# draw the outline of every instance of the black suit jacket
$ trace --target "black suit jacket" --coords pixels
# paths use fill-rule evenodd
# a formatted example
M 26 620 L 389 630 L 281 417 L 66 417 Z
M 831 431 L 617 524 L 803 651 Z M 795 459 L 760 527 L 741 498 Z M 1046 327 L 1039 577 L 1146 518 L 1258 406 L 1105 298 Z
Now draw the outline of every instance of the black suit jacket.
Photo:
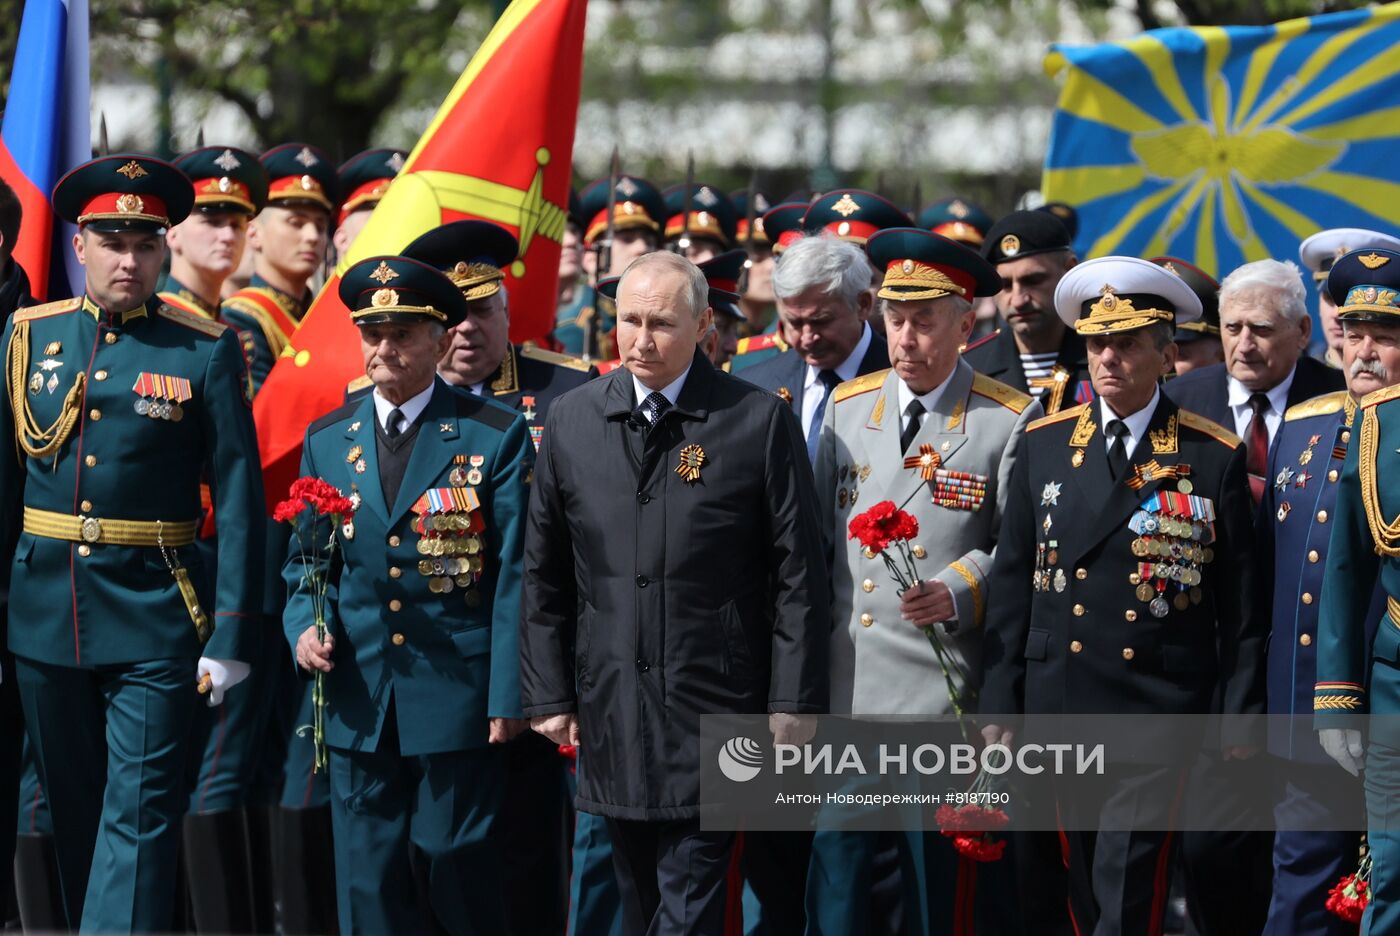
M 1228 402 L 1228 372 L 1224 363 L 1220 363 L 1190 371 L 1180 377 L 1167 381 L 1164 387 L 1165 393 L 1180 407 L 1218 423 L 1231 431 L 1235 429 L 1235 421 Z M 1342 372 L 1309 357 L 1299 357 L 1286 402 L 1289 407 L 1323 394 L 1345 389 L 1345 380 Z
M 807 364 L 795 348 L 741 371 L 740 378 L 766 390 L 778 394 L 791 403 L 792 410 L 798 417 L 800 427 Z M 858 367 L 856 377 L 891 367 L 885 338 L 872 331 L 872 340 Z
M 1066 329 L 1052 373 L 1063 382 L 1063 390 L 1057 393 L 1053 387 L 1049 388 L 1039 398 L 1048 415 L 1091 400 L 1094 396 L 1088 371 L 1087 356 L 1084 339 L 1071 329 Z M 962 356 L 976 371 L 1026 393 L 1035 394 L 1028 384 L 1012 331 L 1005 325 L 999 331 L 968 346 Z
M 697 351 L 677 402 L 648 433 L 638 415 L 631 373 L 622 367 L 556 399 L 550 409 L 537 461 L 525 546 L 521 652 L 523 709 L 528 716 L 578 713 L 582 748 L 577 801 L 584 810 L 624 819 L 663 820 L 697 817 L 699 798 L 699 714 L 824 713 L 827 703 L 830 603 L 813 482 L 797 420 L 781 399 L 720 371 Z M 698 478 L 689 482 L 677 471 L 684 453 L 702 460 Z

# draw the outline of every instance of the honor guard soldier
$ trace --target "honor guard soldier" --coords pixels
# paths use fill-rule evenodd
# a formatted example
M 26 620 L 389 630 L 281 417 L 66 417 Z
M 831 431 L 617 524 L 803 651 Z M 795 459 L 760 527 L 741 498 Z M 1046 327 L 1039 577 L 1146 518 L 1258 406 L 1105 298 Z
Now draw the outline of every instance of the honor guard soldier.
M 763 216 L 772 207 L 765 193 L 743 189 L 729 194 L 737 220 L 735 244 L 748 252 L 739 307 L 745 318 L 740 324 L 739 339 L 771 332 L 777 328 L 775 297 L 772 290 L 772 271 L 775 259 L 772 242 L 766 230 Z
M 709 301 L 714 314 L 711 330 L 701 341 L 701 348 L 715 366 L 726 370 L 737 348 L 739 328 L 745 320 L 740 304 L 742 300 L 739 289 L 749 257 L 744 250 L 732 250 L 697 264 L 704 275 L 709 286 Z
M 1272 571 L 1272 633 L 1268 656 L 1269 714 L 1296 718 L 1270 720 L 1269 753 L 1289 761 L 1285 784 L 1274 800 L 1273 886 L 1266 933 L 1328 935 L 1345 932 L 1349 924 L 1325 911 L 1328 890 L 1344 875 L 1354 871 L 1363 818 L 1361 785 L 1347 785 L 1311 733 L 1311 720 L 1295 717 L 1312 714 L 1317 673 L 1318 627 L 1325 570 L 1330 566 L 1328 549 L 1347 449 L 1356 431 L 1357 402 L 1400 381 L 1400 310 L 1387 313 L 1365 307 L 1364 290 L 1342 316 L 1342 367 L 1349 388 L 1289 407 L 1271 450 L 1267 487 L 1258 518 L 1260 568 Z M 1377 276 L 1400 252 L 1365 248 L 1338 262 L 1334 282 L 1344 303 L 1352 285 L 1400 281 L 1400 261 L 1391 276 Z M 1386 609 L 1384 590 L 1377 587 L 1356 632 L 1370 648 Z M 1374 274 L 1365 263 L 1378 264 Z
M 185 219 L 196 197 L 188 177 L 167 163 L 141 156 L 103 157 L 72 170 L 53 190 L 57 216 L 79 226 L 73 248 L 86 270 L 85 296 L 19 311 L 4 332 L 10 382 L 0 430 L 15 437 L 10 457 L 0 460 L 0 487 L 8 493 L 0 535 L 17 544 L 11 577 L 9 645 L 15 656 L 26 725 L 52 815 L 69 928 L 95 932 L 165 931 L 172 928 L 180 821 L 186 806 L 185 768 L 192 713 L 206 700 L 214 705 L 247 674 L 261 643 L 262 489 L 244 365 L 235 334 L 220 323 L 171 307 L 155 296 L 167 229 Z M 192 546 L 201 509 L 199 486 L 205 471 L 215 493 L 220 543 L 217 569 L 205 568 Z
M 605 277 L 619 275 L 633 259 L 660 248 L 663 222 L 667 215 L 663 196 L 650 182 L 637 176 L 620 175 L 610 187 L 610 177 L 594 181 L 580 194 L 580 212 L 584 222 L 585 269 L 590 271 L 594 282 Z M 556 337 L 565 352 L 590 360 L 614 358 L 611 335 L 616 324 L 612 310 L 601 308 L 595 303 L 593 318 L 585 320 L 581 314 L 576 324 L 577 330 L 556 327 Z M 612 208 L 611 221 L 608 214 L 610 204 Z M 606 243 L 606 257 L 602 249 Z
M 337 177 L 332 164 L 319 149 L 302 143 L 287 143 L 265 152 L 260 160 L 269 180 L 267 204 L 250 225 L 248 241 L 255 253 L 254 275 L 248 286 L 226 299 L 222 308 L 222 319 L 238 331 L 256 390 L 260 388 L 310 303 L 309 282 L 325 263 L 327 240 L 336 203 Z
M 224 147 L 204 147 L 180 156 L 174 164 L 190 178 L 195 188 L 194 211 L 166 234 L 170 255 L 170 269 L 159 295 L 170 306 L 218 321 L 223 283 L 240 265 L 244 253 L 249 220 L 263 208 L 267 192 L 267 178 L 256 156 L 239 149 Z
M 803 217 L 802 230 L 809 235 L 825 233 L 862 246 L 877 232 L 884 229 L 911 226 L 911 219 L 900 209 L 883 197 L 870 192 L 856 189 L 840 189 L 824 194 L 812 202 Z
M 998 292 L 1001 278 L 976 252 L 941 236 L 916 228 L 881 230 L 866 244 L 871 260 L 884 276 L 879 295 L 893 367 L 839 385 L 825 414 L 816 468 L 818 494 L 827 541 L 835 544 L 831 653 L 831 712 L 857 716 L 941 716 L 969 707 L 981 667 L 981 647 L 991 565 L 1006 497 L 1028 423 L 1044 414 L 1031 397 L 975 372 L 958 354 L 973 324 L 972 300 Z M 876 852 L 877 834 L 826 830 L 816 832 L 806 892 L 809 933 L 859 934 L 870 917 L 870 880 Z M 998 890 L 959 870 L 957 855 L 944 835 L 913 830 L 896 836 L 903 866 L 924 872 L 904 875 L 906 912 L 913 932 L 952 932 L 955 906 L 982 894 L 976 916 L 995 912 Z M 846 536 L 850 519 L 883 499 L 904 504 L 927 535 L 911 546 L 924 580 L 900 595 L 882 562 Z M 930 627 L 974 683 L 960 686 L 961 700 L 950 698 L 923 627 Z M 988 931 L 1002 931 L 986 919 Z
M 379 148 L 362 152 L 343 163 L 337 171 L 337 184 L 341 199 L 333 241 L 338 257 L 343 259 L 347 256 L 355 239 L 368 221 L 370 214 L 387 192 L 390 185 L 406 163 L 408 152 L 391 148 Z
M 581 208 L 577 193 L 571 189 L 569 195 L 569 205 L 561 248 L 559 267 L 559 287 L 554 328 L 551 333 L 551 343 L 561 350 L 568 350 L 565 346 L 565 336 L 578 345 L 577 350 L 581 350 L 582 332 L 578 326 L 580 321 L 587 322 L 593 317 L 594 298 L 593 289 L 585 274 L 583 242 L 583 222 L 580 216 Z
M 698 183 L 672 186 L 663 192 L 667 216 L 663 232 L 665 246 L 698 264 L 727 250 L 735 243 L 738 221 L 732 204 L 724 193 L 715 187 Z
M 759 333 L 748 335 L 740 338 L 730 365 L 730 372 L 737 373 L 788 351 L 790 346 L 783 333 L 781 317 L 775 314 L 771 323 Z M 774 270 L 778 259 L 785 250 L 803 237 L 802 220 L 808 208 L 807 202 L 785 202 L 770 209 L 761 219 L 765 232 L 770 239 Z M 751 328 L 757 324 L 750 319 Z
M 505 933 L 500 857 L 490 833 L 505 793 L 505 752 L 498 746 L 525 727 L 520 708 L 518 640 L 521 550 L 532 448 L 524 419 L 517 412 L 449 386 L 436 375 L 436 366 L 468 309 L 459 287 L 432 266 L 400 257 L 376 256 L 351 266 L 340 284 L 340 295 L 358 328 L 367 372 L 376 390 L 311 423 L 304 443 L 301 475 L 323 479 L 358 504 L 352 519 L 332 530 L 328 517 L 302 521 L 304 541 L 335 539 L 325 641 L 318 639 L 305 555 L 294 549 L 283 572 L 290 597 L 283 625 L 299 666 L 325 673 L 325 741 L 328 747 L 340 927 L 345 932 Z M 427 883 L 426 906 L 419 906 L 409 851 L 410 842 L 421 852 Z
M 1199 320 L 1179 325 L 1173 339 L 1179 348 L 1174 373 L 1179 376 L 1192 370 L 1223 362 L 1224 354 L 1220 336 L 1219 297 L 1220 284 L 1211 276 L 1185 260 L 1170 256 L 1151 257 L 1152 262 L 1181 277 L 1197 295 L 1202 305 L 1202 316 Z
M 1395 831 L 1400 821 L 1400 736 L 1395 717 L 1400 710 L 1396 664 L 1400 657 L 1400 523 L 1400 504 L 1394 483 L 1380 480 L 1400 470 L 1400 385 L 1392 384 L 1360 399 L 1337 488 L 1334 513 L 1293 518 L 1330 527 L 1316 644 L 1317 673 L 1313 705 L 1322 748 L 1354 776 L 1363 768 L 1371 864 L 1370 897 L 1362 922 L 1362 933 L 1383 934 L 1400 930 L 1400 842 Z M 1345 327 L 1348 344 L 1355 339 L 1376 344 L 1381 363 L 1393 382 L 1400 362 L 1384 363 L 1395 355 L 1395 324 L 1400 321 L 1400 251 L 1363 246 L 1335 261 L 1325 285 Z M 1384 592 L 1384 621 L 1373 625 L 1374 589 Z M 1322 447 L 1335 441 L 1324 437 L 1319 443 L 1318 461 L 1328 454 Z
M 987 232 L 994 222 L 993 218 L 981 208 L 961 198 L 953 197 L 938 200 L 925 207 L 918 215 L 917 226 L 948 238 L 976 250 L 982 247 Z
M 987 741 L 1011 740 L 1001 716 L 1091 714 L 1142 716 L 1259 713 L 1264 707 L 1263 659 L 1266 628 L 1253 603 L 1252 511 L 1245 479 L 1245 449 L 1238 436 L 1175 405 L 1157 386 L 1174 359 L 1173 327 L 1200 317 L 1200 301 L 1181 279 L 1144 259 L 1109 257 L 1087 261 L 1065 274 L 1055 292 L 1055 306 L 1062 321 L 1085 338 L 1097 400 L 1031 423 L 1009 494 L 990 583 L 983 687 L 979 703 Z M 1082 784 L 1056 791 L 1063 821 L 1072 921 L 1077 932 L 1133 934 L 1160 931 L 1173 862 L 1172 803 L 1206 738 L 1178 731 L 1128 760 L 1110 756 L 1101 784 L 1105 799 L 1082 812 Z M 1232 732 L 1219 737 L 1229 758 L 1250 756 L 1244 739 Z
M 1006 324 L 996 332 L 967 346 L 964 354 L 974 369 L 1039 399 L 1048 416 L 1092 399 L 1093 389 L 1089 378 L 1083 339 L 1057 317 L 1053 298 L 1060 279 L 1076 264 L 1069 233 L 1055 216 L 1041 211 L 1015 211 L 999 220 L 988 232 L 981 252 L 997 268 L 1003 287 L 994 300 Z
M 1299 247 L 1299 260 L 1311 274 L 1318 293 L 1318 318 L 1324 344 L 1322 360 L 1332 367 L 1341 367 L 1343 333 L 1336 308 L 1324 284 L 1332 266 L 1337 259 L 1349 252 L 1366 246 L 1400 251 L 1400 238 L 1376 231 L 1354 228 L 1335 228 L 1320 231 L 1303 240 Z

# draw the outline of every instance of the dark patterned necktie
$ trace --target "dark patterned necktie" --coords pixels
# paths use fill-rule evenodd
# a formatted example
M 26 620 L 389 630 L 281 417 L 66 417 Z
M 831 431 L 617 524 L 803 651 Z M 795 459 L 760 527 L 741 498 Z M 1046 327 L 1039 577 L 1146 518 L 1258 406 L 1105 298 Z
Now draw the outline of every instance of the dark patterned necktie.
M 1256 507 L 1262 499 L 1266 485 L 1267 466 L 1269 442 L 1266 414 L 1271 410 L 1271 404 L 1266 394 L 1262 392 L 1257 392 L 1251 395 L 1248 402 L 1253 414 L 1248 430 L 1246 465 L 1249 485 L 1253 503 Z

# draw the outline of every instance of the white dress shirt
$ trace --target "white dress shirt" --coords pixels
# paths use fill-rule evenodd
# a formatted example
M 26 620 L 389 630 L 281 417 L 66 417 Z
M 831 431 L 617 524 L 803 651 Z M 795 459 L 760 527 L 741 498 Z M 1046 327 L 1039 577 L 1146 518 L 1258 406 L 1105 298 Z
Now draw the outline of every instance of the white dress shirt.
M 1127 428 L 1127 435 L 1123 438 L 1128 459 L 1131 460 L 1137 446 L 1146 434 L 1153 413 L 1160 399 L 1160 389 L 1154 389 L 1153 395 L 1146 406 L 1132 414 L 1121 417 L 1115 414 L 1103 397 L 1099 397 L 1100 414 L 1105 440 L 1105 451 L 1112 446 L 1113 438 L 1107 431 L 1108 422 L 1119 419 Z
M 688 365 L 685 371 L 676 379 L 659 391 L 666 399 L 670 405 L 674 407 L 688 375 L 691 365 Z M 653 391 L 645 386 L 635 375 L 630 375 L 633 382 L 636 404 L 638 408 Z M 652 422 L 654 415 L 648 407 L 641 410 L 648 422 Z
M 1254 413 L 1249 404 L 1249 399 L 1254 393 L 1232 376 L 1227 376 L 1228 401 L 1234 421 L 1235 433 L 1242 439 L 1247 439 Z M 1287 408 L 1287 398 L 1296 373 L 1296 365 L 1286 378 L 1273 388 L 1265 392 L 1270 402 L 1270 408 L 1264 415 L 1270 443 L 1274 440 Z
M 413 424 L 428 404 L 436 384 L 436 379 L 427 388 L 396 407 L 403 414 L 398 431 L 402 431 Z M 387 433 L 391 431 L 387 421 L 396 406 L 384 398 L 377 387 L 372 395 L 378 421 Z
M 898 389 L 897 393 L 900 410 L 901 430 L 906 429 L 908 424 L 907 408 L 912 401 L 916 399 L 924 406 L 924 414 L 933 413 L 937 404 L 958 370 L 955 365 L 945 379 L 933 389 L 923 394 L 915 394 L 902 379 L 898 379 Z
M 802 404 L 802 426 L 804 438 L 808 437 L 811 425 L 818 406 L 828 391 L 819 379 L 821 370 L 807 363 Z M 841 383 L 853 379 L 858 375 L 859 367 L 873 340 L 873 333 L 869 323 L 863 323 L 862 336 L 849 357 L 834 369 Z

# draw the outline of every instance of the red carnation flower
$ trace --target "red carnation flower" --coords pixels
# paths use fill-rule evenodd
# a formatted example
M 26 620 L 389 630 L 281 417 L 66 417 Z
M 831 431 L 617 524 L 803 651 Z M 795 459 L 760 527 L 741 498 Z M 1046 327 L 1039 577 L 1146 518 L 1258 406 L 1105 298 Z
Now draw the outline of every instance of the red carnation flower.
M 958 853 L 974 861 L 986 863 L 996 861 L 1002 857 L 1007 844 L 1005 840 L 996 840 L 989 835 L 975 836 L 958 835 L 952 837 L 952 845 Z
M 292 498 L 279 502 L 274 509 L 273 517 L 276 522 L 291 522 L 307 505 L 305 501 L 300 498 Z
M 1370 898 L 1369 883 L 1358 873 L 1344 876 L 1329 892 L 1325 905 L 1327 910 L 1337 916 L 1351 923 L 1360 923 Z

